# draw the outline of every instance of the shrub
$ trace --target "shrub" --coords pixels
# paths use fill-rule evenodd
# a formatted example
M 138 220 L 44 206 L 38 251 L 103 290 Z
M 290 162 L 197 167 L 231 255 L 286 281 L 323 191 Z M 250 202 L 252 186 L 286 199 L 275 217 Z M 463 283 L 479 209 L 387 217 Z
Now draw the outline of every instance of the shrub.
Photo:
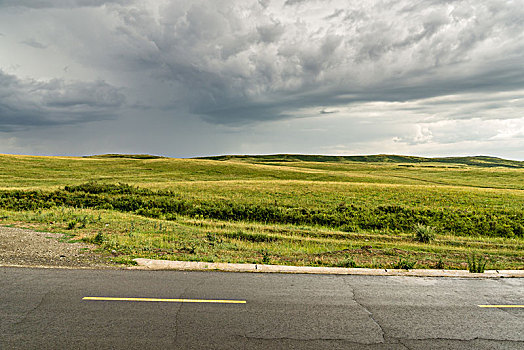
M 417 223 L 415 227 L 415 239 L 418 241 L 422 243 L 428 243 L 432 240 L 434 239 L 435 234 L 435 230 L 433 227 L 424 225 L 419 223 Z
M 171 191 L 140 188 L 125 184 L 101 184 L 92 182 L 75 186 L 67 186 L 63 189 L 51 192 L 39 191 L 0 190 L 0 207 L 7 210 L 33 210 L 59 207 L 105 209 L 132 212 L 146 217 L 176 219 L 177 215 L 184 216 L 210 218 L 219 220 L 244 221 L 270 223 L 319 226 L 335 228 L 348 232 L 357 232 L 361 230 L 386 230 L 392 232 L 401 232 L 414 231 L 416 240 L 424 243 L 431 242 L 437 229 L 457 235 L 474 235 L 508 237 L 524 237 L 524 211 L 514 210 L 477 208 L 470 210 L 463 210 L 451 208 L 411 208 L 399 205 L 364 206 L 356 205 L 331 205 L 309 208 L 278 206 L 280 204 L 242 203 L 226 201 L 183 199 Z
M 120 184 L 103 184 L 95 182 L 90 182 L 82 184 L 75 186 L 65 186 L 64 190 L 71 193 L 76 192 L 81 192 L 93 194 L 100 194 L 104 193 L 113 194 L 152 194 L 153 192 L 148 189 L 143 189 L 131 186 L 131 185 L 119 183 Z
M 162 215 L 162 211 L 158 208 L 140 208 L 135 211 L 135 214 L 147 217 L 154 218 L 160 218 Z

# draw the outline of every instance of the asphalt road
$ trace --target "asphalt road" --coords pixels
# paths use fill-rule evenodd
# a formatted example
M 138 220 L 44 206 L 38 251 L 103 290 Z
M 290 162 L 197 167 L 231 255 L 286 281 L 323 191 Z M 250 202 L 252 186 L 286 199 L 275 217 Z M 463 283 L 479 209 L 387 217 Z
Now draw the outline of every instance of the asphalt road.
M 13 268 L 2 267 L 0 273 L 0 349 L 524 349 L 524 308 L 484 308 L 477 305 L 524 305 L 524 279 L 470 279 L 364 276 L 347 276 L 151 271 L 119 270 L 80 270 Z M 83 297 L 118 297 L 177 299 L 234 300 L 245 303 L 217 303 L 149 301 L 108 301 L 86 300 Z

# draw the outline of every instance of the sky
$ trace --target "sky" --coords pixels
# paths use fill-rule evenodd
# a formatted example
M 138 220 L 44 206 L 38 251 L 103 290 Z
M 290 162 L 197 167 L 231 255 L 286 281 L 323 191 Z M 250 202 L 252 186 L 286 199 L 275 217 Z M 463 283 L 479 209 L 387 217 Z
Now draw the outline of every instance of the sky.
M 135 153 L 182 157 L 228 154 L 263 154 L 290 153 L 335 155 L 396 154 L 434 157 L 486 155 L 524 161 L 524 0 L 391 0 L 344 1 L 286 0 L 180 0 L 0 0 L 0 153 L 43 155 L 86 155 L 112 153 Z

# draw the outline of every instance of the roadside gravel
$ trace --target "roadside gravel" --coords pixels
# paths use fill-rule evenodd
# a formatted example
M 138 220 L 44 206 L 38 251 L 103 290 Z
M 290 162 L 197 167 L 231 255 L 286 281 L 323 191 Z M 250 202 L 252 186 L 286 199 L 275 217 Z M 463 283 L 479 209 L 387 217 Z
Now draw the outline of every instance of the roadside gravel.
M 96 247 L 85 243 L 70 243 L 60 240 L 64 235 L 56 233 L 37 232 L 32 230 L 0 226 L 0 266 L 32 266 L 86 268 L 118 268 L 118 265 L 110 262 L 110 257 L 104 256 L 100 253 L 94 251 Z

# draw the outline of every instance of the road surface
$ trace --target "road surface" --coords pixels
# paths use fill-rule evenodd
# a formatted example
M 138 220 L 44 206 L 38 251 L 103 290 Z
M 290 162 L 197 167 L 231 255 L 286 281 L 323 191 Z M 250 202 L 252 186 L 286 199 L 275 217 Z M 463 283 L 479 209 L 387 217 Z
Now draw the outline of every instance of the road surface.
M 482 307 L 477 305 L 524 305 L 524 279 L 476 279 L 268 274 L 118 270 L 44 269 L 1 267 L 0 272 L 0 349 L 524 349 L 524 308 Z M 85 297 L 122 298 L 149 298 L 149 301 L 127 300 L 90 300 Z

